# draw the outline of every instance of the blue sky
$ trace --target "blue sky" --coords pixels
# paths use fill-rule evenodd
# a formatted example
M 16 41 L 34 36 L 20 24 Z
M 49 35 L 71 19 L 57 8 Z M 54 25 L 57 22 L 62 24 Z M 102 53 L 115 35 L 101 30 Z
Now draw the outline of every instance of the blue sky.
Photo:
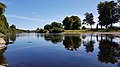
M 62 22 L 63 18 L 65 18 L 67 16 L 77 15 L 78 16 L 83 20 L 84 16 L 84 13 L 88 12 L 92 12 L 95 17 L 94 17 L 96 22 L 97 20 L 98 15 L 97 12 L 97 4 L 101 1 L 109 1 L 107 0 L 1 0 L 0 2 L 2 2 L 6 4 L 7 6 L 5 14 L 10 25 L 13 24 L 14 24 L 18 27 L 16 28 L 25 29 L 34 29 L 43 27 L 46 24 L 48 24 L 54 21 L 61 22 Z

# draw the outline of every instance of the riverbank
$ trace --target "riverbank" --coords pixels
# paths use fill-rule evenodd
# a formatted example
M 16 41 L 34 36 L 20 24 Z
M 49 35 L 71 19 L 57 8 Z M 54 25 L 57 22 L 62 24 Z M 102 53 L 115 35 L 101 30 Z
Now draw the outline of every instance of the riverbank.
M 81 30 L 64 30 L 66 31 L 62 33 L 65 34 L 120 34 L 120 31 L 112 31 L 106 32 L 94 31 Z
M 4 41 L 4 37 L 5 35 L 1 33 L 0 34 L 0 50 L 1 50 L 7 47 L 6 44 L 5 39 Z

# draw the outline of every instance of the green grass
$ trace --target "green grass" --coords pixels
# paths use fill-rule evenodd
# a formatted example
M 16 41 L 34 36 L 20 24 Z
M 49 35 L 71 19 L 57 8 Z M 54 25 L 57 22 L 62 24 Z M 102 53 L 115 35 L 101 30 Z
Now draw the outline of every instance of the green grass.
M 104 29 L 106 30 L 98 30 L 94 31 L 88 30 L 65 30 L 65 33 L 86 33 L 99 32 L 120 32 L 120 30 L 115 31 L 117 30 L 108 30 Z

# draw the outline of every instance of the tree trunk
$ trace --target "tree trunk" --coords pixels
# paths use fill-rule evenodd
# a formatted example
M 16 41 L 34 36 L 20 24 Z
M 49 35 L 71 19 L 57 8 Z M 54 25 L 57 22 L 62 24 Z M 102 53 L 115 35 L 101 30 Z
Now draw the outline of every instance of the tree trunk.
M 92 25 L 90 25 L 91 29 L 92 31 Z
M 106 24 L 106 29 L 108 29 L 108 26 Z
M 102 26 L 101 24 L 101 28 L 102 30 Z
M 97 23 L 96 29 L 98 30 L 98 25 Z
M 111 22 L 111 27 L 112 29 L 113 25 Z

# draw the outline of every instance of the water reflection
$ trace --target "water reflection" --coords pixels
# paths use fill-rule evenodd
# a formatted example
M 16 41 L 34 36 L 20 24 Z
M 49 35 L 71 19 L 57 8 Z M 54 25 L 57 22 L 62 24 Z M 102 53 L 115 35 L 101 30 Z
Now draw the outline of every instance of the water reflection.
M 99 47 L 97 48 L 99 49 L 98 53 L 97 57 L 98 55 L 98 61 L 102 63 L 113 63 L 111 64 L 117 63 L 120 58 L 120 45 L 118 41 L 116 42 L 113 40 L 120 37 L 119 36 L 113 35 L 104 35 L 106 34 L 102 35 L 104 34 L 98 35 L 92 35 L 94 34 L 86 35 L 81 35 L 83 36 L 79 35 L 75 36 L 77 35 L 56 35 L 50 34 L 46 34 L 45 33 L 44 38 L 46 41 L 50 41 L 54 44 L 56 44 L 63 41 L 63 46 L 64 44 L 65 49 L 72 51 L 77 50 L 81 47 L 81 44 L 83 44 L 84 48 L 85 46 L 85 50 L 87 53 L 91 52 L 91 54 L 94 50 L 94 44 L 95 46 L 97 41 L 99 43 L 97 43 Z M 82 41 L 83 43 L 81 43 Z M 119 63 L 118 65 L 120 65 Z
M 98 60 L 103 63 L 103 62 L 106 63 L 113 63 L 111 64 L 117 63 L 119 59 L 117 58 L 120 58 L 120 46 L 119 48 L 120 44 L 117 43 L 112 40 L 115 38 L 113 35 L 105 35 L 104 39 L 103 40 L 103 35 L 101 35 L 101 39 L 99 43 L 99 49 L 100 51 L 98 53 Z
M 12 42 L 15 42 L 16 40 L 16 34 L 10 34 L 10 36 L 9 37 Z
M 33 37 L 37 38 L 37 39 L 32 41 L 36 41 L 39 38 L 43 38 L 47 43 L 49 41 L 54 44 L 58 44 L 64 46 L 63 48 L 64 48 L 69 51 L 73 51 L 71 53 L 78 50 L 79 52 L 82 49 L 84 49 L 84 52 L 89 55 L 88 53 L 92 54 L 92 53 L 96 52 L 96 54 L 95 54 L 97 58 L 97 60 L 98 62 L 108 64 L 108 63 L 113 64 L 117 64 L 118 67 L 120 67 L 120 35 L 116 34 L 118 35 L 114 34 L 113 35 L 97 34 L 89 34 L 73 35 L 57 34 L 35 34 L 31 33 L 33 34 L 17 34 L 17 36 L 14 34 L 10 35 L 6 37 L 6 40 L 11 41 L 14 43 L 16 41 L 16 37 L 35 36 Z M 3 54 L 4 52 L 0 54 L 0 62 L 1 66 L 3 64 L 7 64 L 6 59 Z M 42 42 L 39 40 L 38 40 L 38 41 Z M 32 46 L 31 44 L 30 46 Z M 49 49 L 48 50 L 49 52 Z
M 10 44 L 14 44 L 14 43 L 16 40 L 16 34 L 14 33 L 10 34 L 7 34 L 4 38 L 5 42 L 6 40 L 6 45 Z
M 91 36 L 90 40 L 87 40 L 83 41 L 83 47 L 84 45 L 87 53 L 95 51 L 94 50 L 94 44 L 95 42 L 92 38 L 92 34 L 89 36 Z M 83 36 L 87 37 L 84 35 L 83 35 Z M 85 39 L 85 38 L 84 37 L 84 39 Z
M 50 41 L 54 44 L 56 44 L 62 42 L 63 38 L 63 35 L 57 34 L 46 34 L 45 33 L 44 38 L 46 41 Z
M 6 67 L 7 65 L 7 61 L 4 55 L 4 53 L 7 48 L 5 48 L 1 50 L 0 48 L 0 67 Z M 14 34 L 9 34 L 4 37 L 5 42 L 6 40 L 6 45 L 10 44 L 14 44 L 14 43 L 16 40 L 16 34 L 12 33 Z
M 74 50 L 78 50 L 81 45 L 81 40 L 80 35 L 78 36 L 64 36 L 63 44 L 67 50 L 74 51 Z
M 7 62 L 5 57 L 4 54 L 4 53 L 7 48 L 0 50 L 0 67 L 6 67 L 7 66 Z

